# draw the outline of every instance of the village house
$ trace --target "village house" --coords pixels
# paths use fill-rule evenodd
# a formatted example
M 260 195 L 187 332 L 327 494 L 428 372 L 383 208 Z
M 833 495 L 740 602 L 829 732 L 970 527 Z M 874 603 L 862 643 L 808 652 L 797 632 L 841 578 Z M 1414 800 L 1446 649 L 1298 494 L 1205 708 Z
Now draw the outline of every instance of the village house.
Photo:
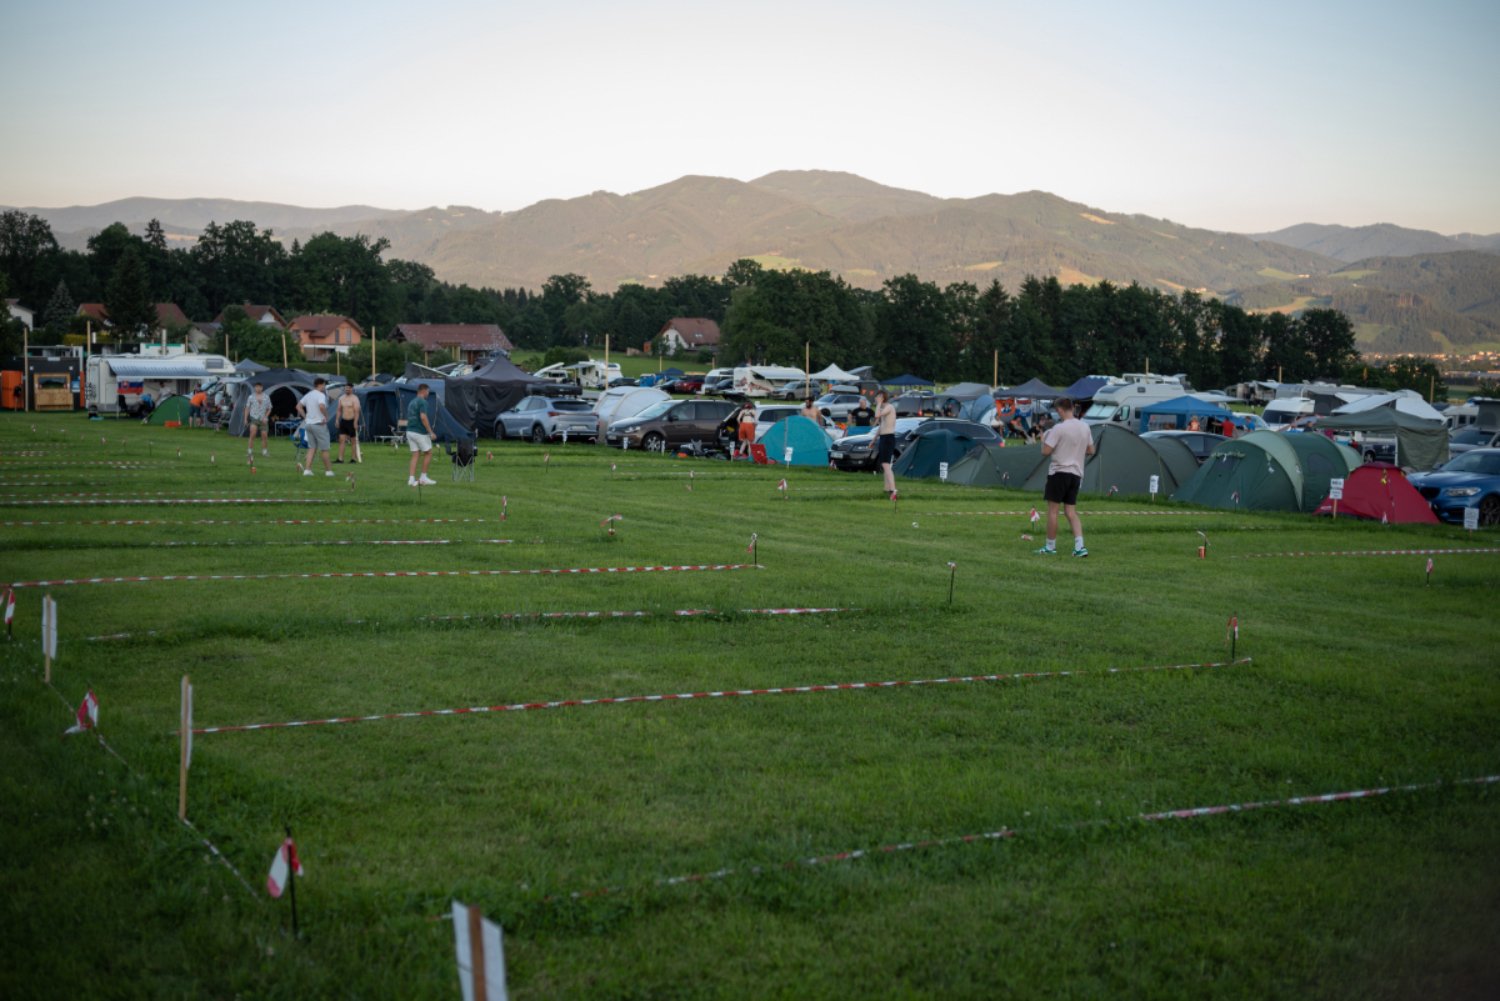
M 695 318 L 676 317 L 667 321 L 658 333 L 665 354 L 671 355 L 705 350 L 717 354 L 721 335 L 718 324 L 711 319 L 699 317 Z
M 494 324 L 442 324 L 406 323 L 397 325 L 392 332 L 392 340 L 420 346 L 426 352 L 449 351 L 459 360 L 472 364 L 487 356 L 499 352 L 508 356 L 515 347 L 500 327 Z
M 245 303 L 238 306 L 252 322 L 264 325 L 273 326 L 279 330 L 288 330 L 288 324 L 282 315 L 273 306 L 262 304 L 253 304 Z M 222 309 L 212 322 L 220 328 L 224 322 L 224 312 Z
M 326 361 L 336 353 L 346 355 L 351 347 L 362 342 L 364 333 L 355 321 L 347 317 L 329 314 L 302 315 L 293 320 L 287 330 L 296 335 L 304 357 L 309 361 Z

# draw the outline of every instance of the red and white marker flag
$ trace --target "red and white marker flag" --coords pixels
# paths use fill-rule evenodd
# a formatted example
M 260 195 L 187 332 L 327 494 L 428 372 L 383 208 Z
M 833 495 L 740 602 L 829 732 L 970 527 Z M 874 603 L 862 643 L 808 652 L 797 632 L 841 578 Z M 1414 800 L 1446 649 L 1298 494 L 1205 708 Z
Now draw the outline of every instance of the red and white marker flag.
M 777 488 L 779 492 L 785 493 L 788 489 L 787 479 L 783 478 L 779 480 Z
M 747 548 L 748 553 L 754 554 L 758 537 L 758 533 L 752 532 Z M 1431 561 L 1429 559 L 1429 574 Z
M 503 521 L 507 520 L 508 496 L 502 494 L 502 506 L 500 514 L 500 520 Z
M 84 732 L 97 726 L 99 709 L 97 698 L 90 689 L 86 694 L 75 713 L 76 723 L 65 731 L 65 735 Z
M 8 632 L 11 628 L 13 623 L 15 611 L 15 596 L 13 588 L 6 588 L 3 595 L 4 613 L 4 624 Z
M 623 516 L 619 514 L 612 514 L 601 521 L 600 527 L 608 527 L 611 523 L 621 521 L 623 520 Z
M 1118 493 L 1119 489 L 1117 485 L 1111 485 L 1107 495 L 1112 496 Z
M 1426 575 L 1427 583 L 1430 584 L 1430 579 L 1434 569 L 1434 560 L 1429 556 L 1426 562 Z
M 1237 615 L 1232 615 L 1228 621 L 1226 633 L 1226 640 L 1237 640 L 1238 636 L 1238 622 Z
M 1029 514 L 1029 521 L 1033 524 L 1037 523 L 1040 519 L 1040 515 L 1035 507 L 1031 507 Z
M 273 898 L 280 898 L 288 885 L 290 876 L 301 877 L 304 873 L 293 838 L 287 837 L 278 847 L 269 871 L 266 884 L 268 894 Z
M 507 1001 L 507 994 L 502 930 L 497 924 L 483 917 L 478 908 L 454 900 L 452 904 L 452 919 L 455 931 L 456 959 L 464 1001 Z

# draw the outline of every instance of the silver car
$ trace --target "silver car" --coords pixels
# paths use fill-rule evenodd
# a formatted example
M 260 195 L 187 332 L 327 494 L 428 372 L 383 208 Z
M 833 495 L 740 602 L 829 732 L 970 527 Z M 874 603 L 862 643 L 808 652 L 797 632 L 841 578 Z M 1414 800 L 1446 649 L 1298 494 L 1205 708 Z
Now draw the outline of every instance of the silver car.
M 522 438 L 539 443 L 567 438 L 594 440 L 599 432 L 597 418 L 589 402 L 581 399 L 528 396 L 519 401 L 513 408 L 498 415 L 494 429 L 496 438 Z

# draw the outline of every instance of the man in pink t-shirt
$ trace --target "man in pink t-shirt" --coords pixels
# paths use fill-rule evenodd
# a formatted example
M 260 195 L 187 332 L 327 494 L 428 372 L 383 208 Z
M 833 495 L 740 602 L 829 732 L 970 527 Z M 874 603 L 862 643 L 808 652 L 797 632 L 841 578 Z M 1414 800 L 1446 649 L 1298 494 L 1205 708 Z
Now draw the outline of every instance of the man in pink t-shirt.
M 1042 438 L 1042 455 L 1051 459 L 1043 497 L 1048 503 L 1046 546 L 1036 551 L 1038 555 L 1055 555 L 1059 505 L 1063 508 L 1074 535 L 1073 556 L 1087 557 L 1080 520 L 1076 508 L 1077 498 L 1087 457 L 1093 454 L 1095 450 L 1090 427 L 1074 416 L 1074 403 L 1069 397 L 1059 397 L 1054 404 L 1059 420 Z

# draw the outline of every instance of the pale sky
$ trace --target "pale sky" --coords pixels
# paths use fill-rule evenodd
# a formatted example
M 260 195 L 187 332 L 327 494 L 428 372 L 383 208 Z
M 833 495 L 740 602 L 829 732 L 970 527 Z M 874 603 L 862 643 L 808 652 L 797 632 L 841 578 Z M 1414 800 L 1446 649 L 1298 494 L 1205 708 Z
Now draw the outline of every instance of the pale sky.
M 364 203 L 398 210 L 459 203 L 499 211 L 602 189 L 629 193 L 694 173 L 749 179 L 777 169 L 832 169 L 949 198 L 1043 189 L 1108 211 L 1141 213 L 1201 227 L 1253 233 L 1305 221 L 1359 225 L 1382 222 L 1447 232 L 1500 232 L 1500 1 L 1309 0 L 1227 4 L 1165 0 L 760 2 L 428 0 L 421 2 L 3 0 L 0 4 L 0 204 L 57 207 L 133 196 L 233 198 L 318 206 Z

